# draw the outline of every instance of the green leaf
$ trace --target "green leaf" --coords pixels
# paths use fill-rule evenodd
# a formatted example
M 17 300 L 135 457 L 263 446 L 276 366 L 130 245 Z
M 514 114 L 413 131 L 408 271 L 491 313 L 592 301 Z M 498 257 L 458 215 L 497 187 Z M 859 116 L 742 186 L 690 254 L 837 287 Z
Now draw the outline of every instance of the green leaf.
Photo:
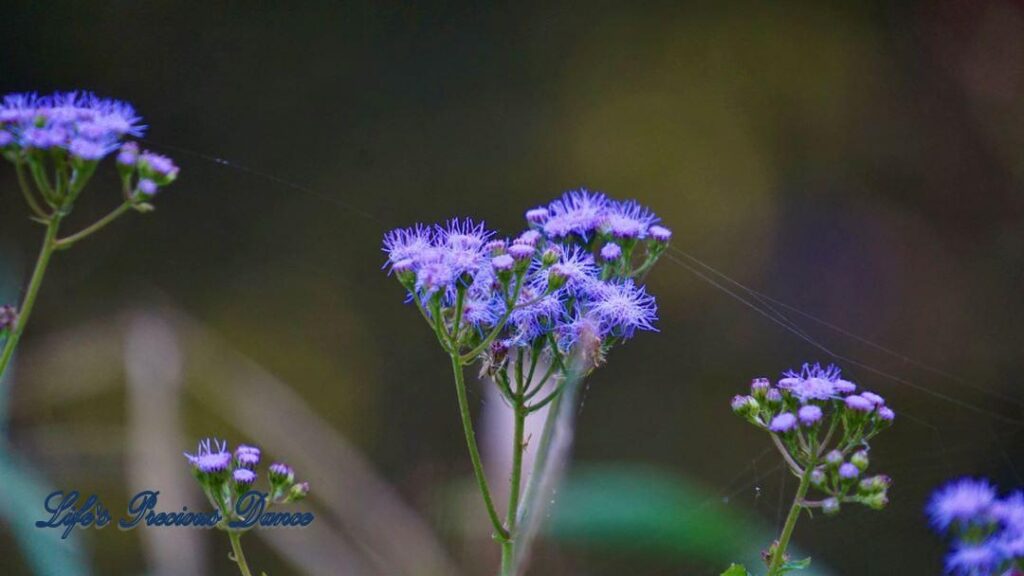
M 744 566 L 737 564 L 733 564 L 720 576 L 752 576 L 748 570 Z

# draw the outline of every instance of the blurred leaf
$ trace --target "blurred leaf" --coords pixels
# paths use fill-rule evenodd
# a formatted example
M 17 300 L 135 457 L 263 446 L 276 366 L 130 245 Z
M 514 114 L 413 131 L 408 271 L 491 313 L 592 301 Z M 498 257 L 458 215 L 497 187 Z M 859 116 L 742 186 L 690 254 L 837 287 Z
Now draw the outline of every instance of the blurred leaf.
M 66 540 L 60 538 L 61 531 L 37 529 L 33 523 L 39 519 L 42 505 L 50 491 L 47 481 L 14 455 L 6 445 L 0 445 L 0 485 L 4 486 L 0 499 L 0 517 L 14 536 L 25 560 L 35 574 L 59 574 L 65 576 L 84 576 L 90 574 L 87 557 L 82 548 L 79 535 L 73 531 Z
M 732 564 L 721 576 L 751 576 L 751 575 L 744 566 L 736 564 Z
M 805 570 L 810 566 L 811 562 L 811 558 L 809 557 L 801 560 L 792 561 L 788 561 L 783 564 L 781 568 L 781 573 L 799 570 Z
M 548 536 L 556 540 L 587 545 L 610 551 L 631 551 L 671 558 L 692 560 L 711 565 L 724 565 L 738 560 L 753 563 L 760 562 L 760 545 L 774 540 L 774 535 L 757 521 L 723 506 L 719 496 L 683 479 L 655 468 L 630 465 L 592 465 L 575 468 L 560 489 L 547 530 Z M 746 574 L 746 570 L 727 574 Z M 744 568 L 735 564 L 731 570 Z

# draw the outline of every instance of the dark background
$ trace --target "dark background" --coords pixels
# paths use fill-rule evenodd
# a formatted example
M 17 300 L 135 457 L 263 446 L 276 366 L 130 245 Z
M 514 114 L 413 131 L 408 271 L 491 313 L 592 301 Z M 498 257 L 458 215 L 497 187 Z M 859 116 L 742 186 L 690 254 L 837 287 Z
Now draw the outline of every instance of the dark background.
M 874 441 L 873 468 L 895 477 L 891 506 L 882 513 L 853 508 L 836 518 L 805 520 L 797 527 L 796 544 L 838 574 L 937 574 L 944 545 L 927 527 L 922 509 L 930 491 L 953 475 L 986 474 L 1006 490 L 1024 484 L 1022 356 L 1024 225 L 1024 5 L 1018 2 L 860 3 L 857 7 L 817 2 L 547 5 L 437 3 L 73 2 L 5 3 L 0 24 L 0 92 L 82 88 L 134 102 L 150 126 L 145 145 L 173 156 L 182 167 L 180 180 L 161 194 L 153 215 L 132 215 L 54 262 L 22 353 L 56 363 L 48 345 L 69 329 L 102 330 L 127 310 L 156 305 L 182 311 L 282 380 L 359 449 L 402 498 L 427 519 L 466 574 L 489 573 L 491 559 L 469 551 L 439 494 L 470 473 L 445 358 L 394 282 L 381 271 L 380 236 L 391 227 L 471 215 L 510 235 L 521 229 L 523 211 L 581 185 L 650 205 L 675 232 L 674 245 L 741 282 L 899 353 L 892 355 L 791 312 L 786 314 L 826 348 L 896 378 L 842 361 L 847 377 L 886 396 L 900 416 L 896 428 Z M 579 417 L 574 463 L 650 466 L 703 488 L 714 503 L 771 532 L 781 524 L 776 463 L 763 436 L 730 414 L 727 401 L 751 379 L 829 356 L 668 259 L 649 276 L 661 310 L 660 334 L 643 334 L 620 349 L 592 376 Z M 107 392 L 50 406 L 18 381 L 10 402 L 9 442 L 52 486 L 94 488 L 115 502 L 126 497 L 122 425 L 127 409 L 116 373 Z M 569 537 L 548 539 L 533 570 L 537 574 L 716 574 L 723 568 L 681 554 Z M 0 268 L 4 298 L 14 300 L 25 280 L 41 233 L 26 217 L 10 167 L 0 170 Z M 81 532 L 97 574 L 144 573 L 149 562 L 135 532 Z M 84 224 L 117 202 L 113 175 L 108 172 L 89 188 L 71 221 Z M 181 407 L 189 439 L 237 430 L 197 402 Z M 0 573 L 28 574 L 10 528 L 0 527 Z M 297 572 L 255 539 L 249 556 L 273 575 Z M 214 557 L 213 573 L 231 573 L 226 559 Z

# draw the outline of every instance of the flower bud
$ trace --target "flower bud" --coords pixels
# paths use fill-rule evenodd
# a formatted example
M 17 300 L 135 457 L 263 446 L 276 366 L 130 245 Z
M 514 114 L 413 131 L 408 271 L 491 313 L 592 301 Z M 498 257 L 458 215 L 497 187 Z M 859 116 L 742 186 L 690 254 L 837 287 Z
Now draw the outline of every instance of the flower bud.
M 527 211 L 525 217 L 530 224 L 538 225 L 543 223 L 549 218 L 549 211 L 544 207 L 532 209 Z
M 748 418 L 754 415 L 759 409 L 759 404 L 752 396 L 736 395 L 731 402 L 732 411 L 739 415 Z
M 860 481 L 858 488 L 860 492 L 870 494 L 886 491 L 891 484 L 891 478 L 885 475 L 876 475 L 864 479 Z
M 849 461 L 861 471 L 867 470 L 869 464 L 868 453 L 864 450 L 860 450 L 852 455 Z
M 568 276 L 561 265 L 552 266 L 548 274 L 548 284 L 547 288 L 548 292 L 555 292 L 564 286 L 568 280 Z
M 841 452 L 837 450 L 833 450 L 826 454 L 825 459 L 826 464 L 831 468 L 835 469 L 841 464 L 843 463 L 843 456 Z
M 820 487 L 824 486 L 827 479 L 827 475 L 823 469 L 819 467 L 814 469 L 811 473 L 810 480 L 812 484 L 816 487 Z
M 886 492 L 882 491 L 868 495 L 859 499 L 861 503 L 875 510 L 882 510 L 888 503 L 888 498 Z
M 273 463 L 268 469 L 268 476 L 271 484 L 275 486 L 280 485 L 291 485 L 294 481 L 294 472 L 288 465 L 281 463 Z
M 797 424 L 797 417 L 791 413 L 786 412 L 775 416 L 771 421 L 769 428 L 772 432 L 783 433 L 789 432 L 795 428 Z
M 648 228 L 648 233 L 651 239 L 659 243 L 666 244 L 671 240 L 672 234 L 671 230 L 665 227 L 659 225 L 655 225 Z
M 541 262 L 544 267 L 551 266 L 557 262 L 560 259 L 561 251 L 556 247 L 553 246 L 546 249 L 543 253 L 541 257 Z
M 507 252 L 506 240 L 493 240 L 484 245 L 484 252 L 492 256 L 498 256 Z
M 246 468 L 239 468 L 234 470 L 232 476 L 236 487 L 243 489 L 253 485 L 257 477 L 255 472 Z
M 532 245 L 526 244 L 514 244 L 508 248 L 508 254 L 518 261 L 529 261 L 535 253 L 535 249 Z
M 821 408 L 815 405 L 805 405 L 799 409 L 798 414 L 801 424 L 808 427 L 816 425 L 822 419 L 822 412 Z
M 838 499 L 833 497 L 825 499 L 822 503 L 822 510 L 824 514 L 832 516 L 838 514 L 840 510 L 840 504 Z
M 618 245 L 613 243 L 607 243 L 600 251 L 601 258 L 606 261 L 616 261 L 622 256 L 622 250 Z
M 777 405 L 781 403 L 783 398 L 781 392 L 776 388 L 770 388 L 765 394 L 765 398 L 767 402 L 771 405 Z
M 310 488 L 308 482 L 301 482 L 293 485 L 289 491 L 287 497 L 285 498 L 285 502 L 295 502 L 303 499 L 308 495 Z
M 841 479 L 848 481 L 856 479 L 859 475 L 860 471 L 857 466 L 848 462 L 843 464 L 838 468 L 838 473 Z
M 766 394 L 771 387 L 768 379 L 764 378 L 755 378 L 751 383 L 750 387 L 752 396 L 759 400 L 764 399 Z

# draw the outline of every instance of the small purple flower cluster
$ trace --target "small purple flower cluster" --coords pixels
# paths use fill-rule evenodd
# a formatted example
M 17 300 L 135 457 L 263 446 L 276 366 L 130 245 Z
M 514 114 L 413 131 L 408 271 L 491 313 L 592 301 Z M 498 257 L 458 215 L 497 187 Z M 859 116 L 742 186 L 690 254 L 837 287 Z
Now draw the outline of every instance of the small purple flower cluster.
M 191 466 L 193 474 L 199 482 L 212 504 L 220 509 L 225 518 L 231 518 L 233 503 L 250 489 L 258 478 L 257 467 L 261 460 L 261 451 L 257 446 L 239 445 L 232 454 L 228 449 L 227 442 L 210 438 L 202 440 L 194 454 L 184 453 Z M 293 470 L 285 464 L 275 463 L 268 468 L 268 478 L 271 489 L 269 498 L 271 503 L 286 503 L 301 500 L 309 493 L 309 483 L 296 483 Z
M 950 483 L 935 492 L 926 509 L 932 525 L 937 531 L 950 533 L 954 539 L 954 547 L 945 560 L 948 573 L 965 576 L 997 576 L 1024 571 L 1024 492 L 1018 491 L 1003 498 L 998 497 L 995 487 L 985 479 L 964 478 Z
M 482 224 L 469 220 L 455 220 L 433 227 L 420 225 L 395 230 L 385 235 L 384 246 L 390 268 L 449 350 L 467 346 L 482 354 L 493 341 L 496 355 L 515 347 L 528 349 L 541 348 L 549 342 L 563 354 L 578 343 L 595 344 L 602 350 L 611 343 L 632 337 L 639 330 L 655 330 L 656 303 L 639 281 L 667 247 L 672 232 L 657 223 L 658 217 L 635 202 L 619 202 L 600 194 L 582 190 L 569 192 L 546 206 L 527 211 L 528 230 L 513 238 L 499 238 Z
M 150 152 L 140 153 L 135 143 L 125 143 L 125 138 L 142 136 L 146 128 L 132 106 L 124 102 L 101 98 L 86 92 L 67 92 L 44 96 L 28 93 L 6 95 L 0 102 L 0 152 L 10 161 L 20 166 L 27 165 L 43 197 L 52 204 L 62 204 L 65 198 L 72 202 L 100 161 L 118 149 L 118 169 L 133 193 L 150 197 L 177 177 L 178 169 L 170 159 Z M 51 181 L 47 181 L 50 171 L 55 174 Z M 136 176 L 135 184 L 129 180 Z
M 868 467 L 868 441 L 893 422 L 895 415 L 880 395 L 867 391 L 859 391 L 855 384 L 842 378 L 838 367 L 805 364 L 800 371 L 787 371 L 774 387 L 768 379 L 758 378 L 752 382 L 749 394 L 735 396 L 731 403 L 733 411 L 770 434 L 796 476 L 809 472 L 810 484 L 827 496 L 824 500 L 807 505 L 821 507 L 825 513 L 837 513 L 843 502 L 857 502 L 879 510 L 887 504 L 887 491 L 891 483 L 889 476 L 861 477 Z

